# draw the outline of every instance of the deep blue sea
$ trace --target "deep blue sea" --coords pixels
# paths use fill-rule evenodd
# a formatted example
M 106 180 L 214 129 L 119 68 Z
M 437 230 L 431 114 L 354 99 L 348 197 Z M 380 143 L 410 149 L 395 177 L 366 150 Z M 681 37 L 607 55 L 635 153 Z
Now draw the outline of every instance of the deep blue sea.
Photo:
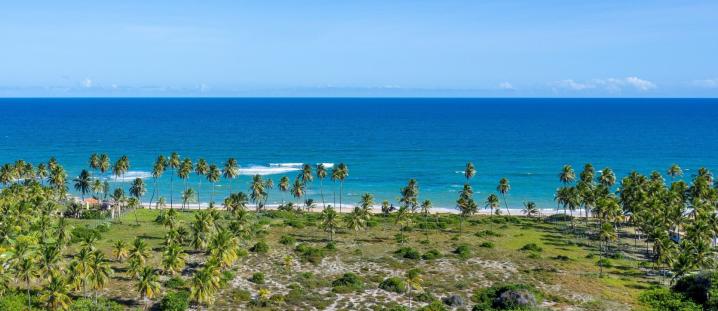
M 85 99 L 62 99 L 0 99 L 0 163 L 22 159 L 36 164 L 54 156 L 64 165 L 71 177 L 88 167 L 88 158 L 93 152 L 108 153 L 113 161 L 123 155 L 129 156 L 131 167 L 127 178 L 147 177 L 155 158 L 176 151 L 194 161 L 201 157 L 220 166 L 229 156 L 238 159 L 244 175 L 233 182 L 234 189 L 248 190 L 250 174 L 261 173 L 277 182 L 282 175 L 293 177 L 298 173 L 292 163 L 347 163 L 350 173 L 345 183 L 345 202 L 355 203 L 362 192 L 374 193 L 378 201 L 386 199 L 396 203 L 402 186 L 411 178 L 417 178 L 420 188 L 420 199 L 431 199 L 436 206 L 452 207 L 464 181 L 462 171 L 466 161 L 473 161 L 478 171 L 472 183 L 481 201 L 494 190 L 500 177 L 510 179 L 509 206 L 519 207 L 523 201 L 533 200 L 544 208 L 553 208 L 553 192 L 560 185 L 557 176 L 563 164 L 571 164 L 578 171 L 589 161 L 597 168 L 612 167 L 620 177 L 635 169 L 646 174 L 653 170 L 664 172 L 673 162 L 682 165 L 688 178 L 701 166 L 718 170 L 718 100 L 710 99 L 367 99 L 313 98 L 280 99 L 271 98 L 226 99 L 191 98 Z M 326 179 L 324 183 L 327 200 L 331 201 L 339 186 Z M 164 196 L 169 196 L 169 177 L 166 173 L 159 187 Z M 310 196 L 319 200 L 319 182 L 311 183 Z M 209 185 L 204 181 L 200 200 L 208 201 Z M 269 202 L 281 202 L 282 196 L 276 190 L 270 193 Z M 218 182 L 218 193 L 228 189 L 228 180 Z M 152 193 L 152 184 L 149 178 L 147 197 Z M 197 188 L 197 176 L 189 180 Z M 175 181 L 175 190 L 182 187 Z M 118 185 L 127 188 L 129 183 Z

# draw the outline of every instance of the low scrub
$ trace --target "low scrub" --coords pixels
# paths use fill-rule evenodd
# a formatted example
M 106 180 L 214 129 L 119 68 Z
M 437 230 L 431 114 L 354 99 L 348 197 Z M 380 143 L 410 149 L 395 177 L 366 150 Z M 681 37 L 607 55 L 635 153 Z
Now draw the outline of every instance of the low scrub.
M 386 291 L 398 293 L 404 293 L 406 290 L 406 284 L 401 278 L 395 277 L 390 277 L 385 279 L 379 284 L 379 288 L 384 290 Z

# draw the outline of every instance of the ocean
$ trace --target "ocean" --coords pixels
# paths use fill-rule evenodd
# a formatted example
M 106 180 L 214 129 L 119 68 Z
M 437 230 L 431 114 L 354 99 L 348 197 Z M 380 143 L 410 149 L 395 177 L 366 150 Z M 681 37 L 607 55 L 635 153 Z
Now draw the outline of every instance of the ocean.
M 132 177 L 148 178 L 148 191 L 143 201 L 148 201 L 153 189 L 149 173 L 156 156 L 174 151 L 195 161 L 200 157 L 219 166 L 229 157 L 236 158 L 242 169 L 242 176 L 233 181 L 234 190 L 248 191 L 251 174 L 261 174 L 277 183 L 281 176 L 296 177 L 299 163 L 347 163 L 350 173 L 344 184 L 344 203 L 356 203 L 363 192 L 374 193 L 377 202 L 388 200 L 398 206 L 399 191 L 411 177 L 418 180 L 420 191 L 419 200 L 431 199 L 436 207 L 452 207 L 464 182 L 463 169 L 468 160 L 474 163 L 478 174 L 470 181 L 482 206 L 486 195 L 493 193 L 500 178 L 507 177 L 512 187 L 506 199 L 512 208 L 518 208 L 526 201 L 534 201 L 542 208 L 554 208 L 553 195 L 559 184 L 558 174 L 563 164 L 571 164 L 578 173 L 587 162 L 599 169 L 612 167 L 620 179 L 634 169 L 645 174 L 655 170 L 664 173 L 672 163 L 679 163 L 688 179 L 699 167 L 718 168 L 718 99 L 574 99 L 318 98 L 63 98 L 59 99 L 0 99 L 0 164 L 22 159 L 36 164 L 54 156 L 64 165 L 71 179 L 87 166 L 91 153 L 108 153 L 113 162 L 123 154 L 129 157 L 131 166 L 125 180 L 112 185 L 127 188 Z M 326 179 L 323 183 L 327 202 L 338 200 L 338 184 Z M 159 192 L 169 199 L 169 175 L 168 171 L 160 181 Z M 279 193 L 276 188 L 270 192 L 269 204 L 293 199 Z M 217 197 L 223 198 L 229 187 L 228 180 L 221 180 L 217 185 Z M 317 179 L 309 186 L 309 196 L 319 201 L 319 183 Z M 204 180 L 200 197 L 202 202 L 209 200 L 209 184 Z M 199 178 L 193 174 L 189 181 L 196 191 Z M 182 188 L 182 182 L 175 178 L 175 191 Z

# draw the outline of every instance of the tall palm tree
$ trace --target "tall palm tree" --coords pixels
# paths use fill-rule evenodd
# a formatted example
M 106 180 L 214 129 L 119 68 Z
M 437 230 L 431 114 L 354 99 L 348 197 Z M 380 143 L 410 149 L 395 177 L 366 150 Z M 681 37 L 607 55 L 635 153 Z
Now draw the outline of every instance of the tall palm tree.
M 299 202 L 301 198 L 305 195 L 305 186 L 306 184 L 301 181 L 299 175 L 295 180 L 290 191 L 293 197 L 297 200 L 297 204 L 299 205 Z
M 413 290 L 422 291 L 422 286 L 421 284 L 423 281 L 421 277 L 420 270 L 416 269 L 412 269 L 407 271 L 405 275 L 405 281 L 407 289 L 407 294 L 409 297 L 409 310 L 413 309 L 412 308 L 412 301 L 413 295 L 412 297 L 411 291 Z
M 167 162 L 168 165 L 172 171 L 170 175 L 170 206 L 171 210 L 174 206 L 173 201 L 174 194 L 173 187 L 173 180 L 175 173 L 175 169 L 176 171 L 179 167 L 181 163 L 180 157 L 178 153 L 176 152 L 172 152 Z
M 152 173 L 154 183 L 153 192 L 149 203 L 150 209 L 155 196 L 158 192 L 158 181 L 163 174 L 166 168 L 167 164 L 167 160 L 163 155 L 159 155 L 156 160 L 153 166 Z
M 470 185 L 467 182 L 462 190 L 457 201 L 457 207 L 460 212 L 460 229 L 459 236 L 461 236 L 463 232 L 463 223 L 464 219 L 471 216 L 477 212 L 478 208 L 476 203 L 473 198 L 473 191 Z
M 304 164 L 302 168 L 302 172 L 300 174 L 301 180 L 304 185 L 306 189 L 306 192 L 309 192 L 309 183 L 312 182 L 313 178 L 311 165 L 308 164 Z
M 56 193 L 58 199 L 63 198 L 66 193 L 67 189 L 66 182 L 67 174 L 62 166 L 56 164 L 50 171 L 49 179 L 48 182 L 52 189 L 55 190 L 55 195 Z
M 396 212 L 395 225 L 399 225 L 399 241 L 402 245 L 405 241 L 404 234 L 405 229 L 412 224 L 412 219 L 410 213 L 410 209 L 406 205 L 402 205 Z
M 571 165 L 564 165 L 560 173 L 559 174 L 559 179 L 562 183 L 567 184 L 575 181 L 576 176 L 574 171 Z
M 232 184 L 233 184 L 232 180 L 239 175 L 239 166 L 235 158 L 228 158 L 226 162 L 225 161 L 224 166 L 222 170 L 222 175 L 224 178 L 229 180 L 229 193 L 232 193 Z
M 210 199 L 210 206 L 213 205 L 214 201 L 215 185 L 218 180 L 219 180 L 220 176 L 220 171 L 216 165 L 215 164 L 211 164 L 208 169 L 206 176 L 207 180 L 212 184 L 212 189 Z
M 316 175 L 320 182 L 320 193 L 322 201 L 322 208 L 325 208 L 325 200 L 323 192 L 323 179 L 327 177 L 327 172 L 325 167 L 323 163 L 318 163 L 316 169 Z
M 68 294 L 68 287 L 64 278 L 55 274 L 53 274 L 50 279 L 49 283 L 45 287 L 39 299 L 48 310 L 67 310 L 72 301 L 72 300 Z
M 527 217 L 533 217 L 533 216 L 538 214 L 538 209 L 535 202 L 531 201 L 527 201 L 529 202 L 524 202 L 524 206 L 523 213 L 527 215 Z
M 426 240 L 428 241 L 428 219 L 432 205 L 432 201 L 430 200 L 424 200 L 421 204 L 421 211 L 424 216 L 424 220 Z
M 110 157 L 106 154 L 103 153 L 98 156 L 98 168 L 100 172 L 101 176 L 105 177 L 104 176 L 104 174 L 110 170 L 111 166 L 111 162 Z
M 40 271 L 40 275 L 46 280 L 50 280 L 52 274 L 60 270 L 62 263 L 62 251 L 59 245 L 54 243 L 50 244 L 42 244 L 40 250 L 37 264 Z
M 476 170 L 472 162 L 468 162 L 464 170 L 464 175 L 466 179 L 467 184 L 471 178 L 475 176 L 476 172 Z
M 197 201 L 197 205 L 198 209 L 201 209 L 201 200 L 202 180 L 204 177 L 209 171 L 209 166 L 207 162 L 203 159 L 199 158 L 195 167 L 195 171 L 196 175 L 199 177 L 199 182 L 197 194 L 198 199 Z
M 75 190 L 80 192 L 82 200 L 84 201 L 84 197 L 91 189 L 91 178 L 90 174 L 87 170 L 83 169 L 78 177 L 73 180 L 74 182 L 74 188 Z
M 253 177 L 250 187 L 250 198 L 252 202 L 256 205 L 256 210 L 259 212 L 262 206 L 262 203 L 265 198 L 267 194 L 264 187 L 264 182 L 262 176 L 256 173 Z
M 324 231 L 329 233 L 330 237 L 330 241 L 333 241 L 333 236 L 337 228 L 339 228 L 339 221 L 337 212 L 330 206 L 324 208 L 320 216 L 320 226 Z
M 48 174 L 47 168 L 44 163 L 40 163 L 37 167 L 36 172 L 36 178 L 39 179 L 40 183 L 40 184 L 44 186 L 44 179 L 46 178 Z M 0 176 L 0 183 L 2 183 L 2 179 Z M 1 171 L 1 167 L 0 169 Z
M 677 177 L 679 177 L 683 175 L 682 169 L 681 169 L 679 165 L 674 163 L 674 165 L 673 163 L 666 173 L 670 176 L 671 176 L 672 181 Z
M 133 182 L 129 190 L 130 194 L 141 204 L 141 198 L 145 193 L 146 191 L 144 181 L 140 178 L 136 178 Z M 134 214 L 135 214 L 136 223 L 139 224 L 137 217 L 137 213 L 135 208 Z
M 289 186 L 290 188 L 289 182 L 290 184 L 289 178 L 286 176 L 282 176 L 280 179 L 279 183 L 279 187 L 280 193 L 281 191 L 283 195 L 281 196 L 283 197 L 282 202 L 284 205 L 284 193 L 289 191 Z
M 15 266 L 16 279 L 25 283 L 28 301 L 28 309 L 31 309 L 31 297 L 30 293 L 31 289 L 31 282 L 39 276 L 39 272 L 37 264 L 32 256 L 26 256 L 19 259 Z
M 89 159 L 89 166 L 92 170 L 96 172 L 99 169 L 100 165 L 100 159 L 99 154 L 95 153 L 92 153 Z
M 608 168 L 604 168 L 601 172 L 601 176 L 599 178 L 599 184 L 608 188 L 612 187 L 616 182 L 616 177 L 612 169 Z
M 203 268 L 196 271 L 191 281 L 191 285 L 190 296 L 191 300 L 201 305 L 209 305 L 213 303 L 215 295 L 220 286 L 220 269 L 215 265 L 208 264 Z
M 108 283 L 114 272 L 109 263 L 106 259 L 104 254 L 98 250 L 93 253 L 92 258 L 90 264 L 90 272 L 88 276 L 93 290 L 94 290 L 94 297 L 95 303 L 97 303 L 98 291 L 103 289 Z
M 402 205 L 408 207 L 412 213 L 417 209 L 419 205 L 418 201 L 419 189 L 418 184 L 416 180 L 412 178 L 408 182 L 407 186 L 401 189 L 401 197 L 400 201 Z
M 184 185 L 184 190 L 188 189 L 188 182 L 187 182 L 190 175 L 193 171 L 193 164 L 190 158 L 187 158 L 183 159 L 178 170 L 178 177 L 183 181 Z
M 136 289 L 140 296 L 140 299 L 146 303 L 144 309 L 148 309 L 147 308 L 149 301 L 156 297 L 160 294 L 160 284 L 158 275 L 155 272 L 153 268 L 149 267 L 144 267 L 140 272 L 137 280 Z
M 130 163 L 128 158 L 125 154 L 119 159 L 117 160 L 113 168 L 112 169 L 115 176 L 115 180 L 116 182 L 118 177 L 124 177 L 124 174 L 128 171 L 130 167 Z
M 505 195 L 509 192 L 511 187 L 510 188 L 509 180 L 506 178 L 501 178 L 497 187 L 497 191 L 502 195 L 502 198 L 504 202 L 507 213 L 509 216 L 511 215 Z
M 195 199 L 196 195 L 193 189 L 191 188 L 187 188 L 187 189 L 183 191 L 182 196 L 183 204 L 182 208 L 188 207 Z
M 331 180 L 334 181 L 339 181 L 340 185 L 339 198 L 339 211 L 341 214 L 342 210 L 342 203 L 343 187 L 343 183 L 346 178 L 349 174 L 347 165 L 343 163 L 341 163 L 332 169 Z
M 485 207 L 490 209 L 491 210 L 490 215 L 494 215 L 494 209 L 496 209 L 500 208 L 500 204 L 498 196 L 492 193 L 493 194 L 489 194 L 485 202 Z

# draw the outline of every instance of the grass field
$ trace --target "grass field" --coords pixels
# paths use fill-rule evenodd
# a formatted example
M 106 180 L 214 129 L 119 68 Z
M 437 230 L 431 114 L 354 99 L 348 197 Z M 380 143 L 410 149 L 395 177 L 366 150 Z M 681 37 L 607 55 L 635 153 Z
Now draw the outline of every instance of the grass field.
M 402 244 L 395 239 L 399 229 L 392 217 L 374 216 L 367 229 L 359 231 L 339 230 L 334 237 L 334 247 L 327 247 L 329 235 L 318 228 L 315 213 L 269 212 L 259 216 L 253 215 L 261 229 L 249 239 L 242 240 L 242 248 L 247 250 L 258 241 L 264 241 L 270 247 L 267 253 L 247 252 L 232 269 L 231 278 L 217 296 L 215 303 L 208 308 L 217 310 L 251 308 L 250 301 L 262 287 L 268 289 L 273 295 L 271 309 L 318 309 L 379 310 L 409 303 L 409 294 L 389 292 L 379 288 L 379 283 L 387 277 L 403 277 L 406 271 L 415 268 L 421 269 L 423 290 L 412 292 L 412 303 L 415 308 L 426 305 L 432 300 L 456 294 L 463 299 L 465 309 L 471 309 L 474 292 L 492 285 L 512 283 L 532 285 L 544 295 L 540 308 L 555 309 L 624 310 L 640 308 L 637 302 L 638 292 L 661 280 L 647 276 L 639 264 L 644 261 L 642 243 L 637 244 L 631 237 L 632 228 L 622 228 L 620 241 L 611 247 L 620 255 L 610 259 L 611 267 L 604 267 L 604 277 L 599 277 L 597 241 L 588 240 L 583 233 L 586 229 L 583 221 L 577 221 L 575 230 L 568 222 L 549 223 L 543 220 L 523 217 L 476 216 L 463 223 L 463 233 L 459 237 L 459 218 L 455 215 L 441 215 L 429 218 L 429 226 L 424 226 L 424 217 L 415 215 L 412 226 L 405 232 L 406 241 Z M 159 211 L 140 209 L 126 214 L 118 221 L 109 223 L 109 229 L 96 245 L 110 257 L 112 241 L 124 240 L 130 243 L 136 237 L 144 238 L 154 251 L 149 264 L 159 269 L 163 238 L 167 229 L 153 221 Z M 131 307 L 140 306 L 133 282 L 125 274 L 125 263 L 112 262 L 116 272 L 111 284 L 100 294 Z M 359 288 L 336 288 L 331 282 L 347 272 L 356 273 L 364 284 Z M 188 249 L 187 266 L 181 277 L 188 280 L 205 259 L 205 255 Z M 301 242 L 321 250 L 318 260 L 309 261 L 294 249 Z M 423 255 L 436 250 L 440 255 L 425 259 L 395 253 L 401 247 L 409 247 Z M 95 227 L 100 221 L 72 219 L 73 227 Z M 182 225 L 186 226 L 193 218 L 193 212 L 179 212 Z M 263 282 L 251 277 L 259 271 L 264 275 Z M 468 252 L 456 253 L 456 248 L 464 244 Z M 170 277 L 162 276 L 161 281 L 166 282 Z

